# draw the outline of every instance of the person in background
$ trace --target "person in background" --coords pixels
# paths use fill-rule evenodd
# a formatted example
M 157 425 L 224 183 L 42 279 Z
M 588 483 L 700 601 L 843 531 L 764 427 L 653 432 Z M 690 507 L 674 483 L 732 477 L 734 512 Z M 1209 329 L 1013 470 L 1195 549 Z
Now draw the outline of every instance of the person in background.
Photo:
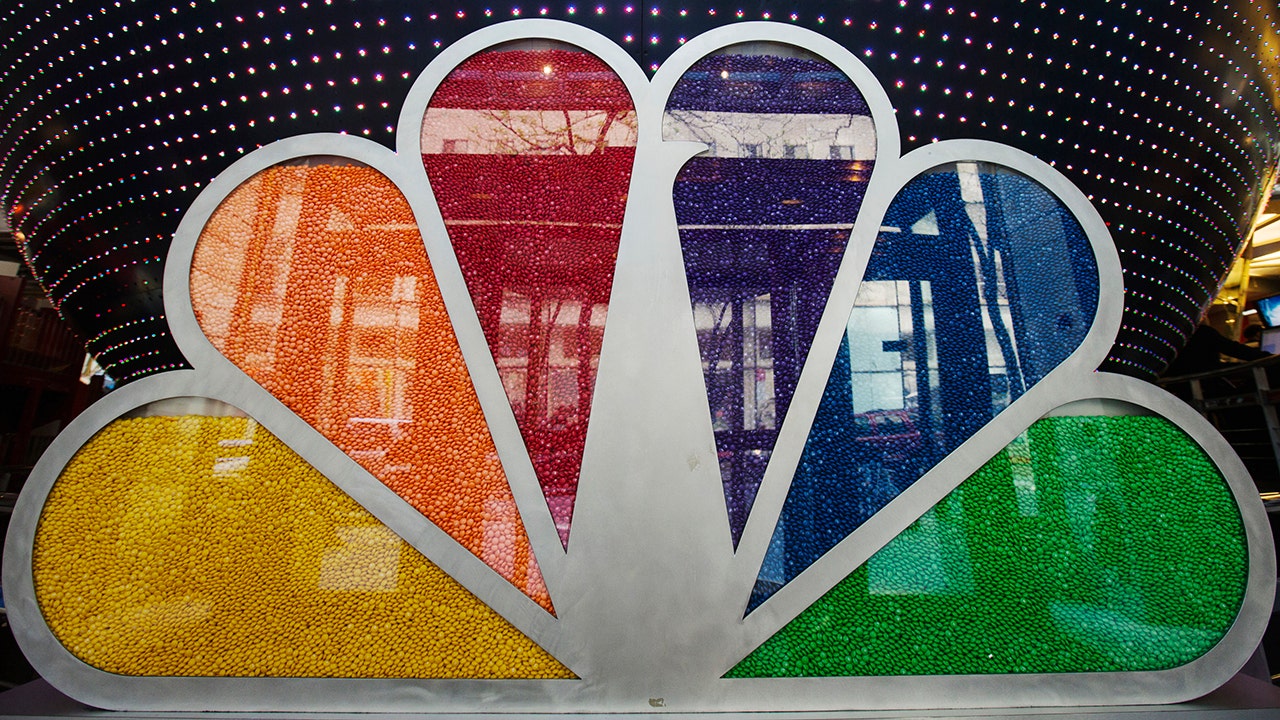
M 1258 348 L 1228 339 L 1206 322 L 1202 321 L 1174 360 L 1163 373 L 1164 378 L 1214 371 L 1230 364 L 1222 359 L 1223 355 L 1242 361 L 1249 361 L 1270 357 L 1270 354 Z
M 1245 327 L 1241 335 L 1242 342 L 1251 347 L 1260 347 L 1263 325 L 1254 323 Z

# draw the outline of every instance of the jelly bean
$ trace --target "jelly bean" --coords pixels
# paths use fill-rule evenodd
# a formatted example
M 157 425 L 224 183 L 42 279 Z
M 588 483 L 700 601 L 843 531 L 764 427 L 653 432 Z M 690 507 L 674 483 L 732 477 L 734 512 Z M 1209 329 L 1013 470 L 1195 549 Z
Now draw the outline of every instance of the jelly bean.
M 637 130 L 635 109 L 628 88 L 606 63 L 588 52 L 553 42 L 550 49 L 502 49 L 479 52 L 458 66 L 434 92 L 421 129 L 423 161 L 481 325 L 563 544 L 567 546 L 634 154 Z
M 1031 178 L 999 166 L 965 162 L 943 164 L 913 179 L 900 191 L 888 209 L 837 352 L 765 563 L 771 570 L 759 579 L 749 605 L 752 609 L 854 531 L 1078 349 L 1098 307 L 1098 267 L 1084 229 L 1062 202 Z
M 397 187 L 380 172 L 368 167 L 321 164 L 266 168 L 230 194 L 210 218 L 195 249 L 191 272 L 191 300 L 202 330 L 219 351 L 419 511 L 550 611 L 551 603 L 529 544 L 409 205 Z
M 874 163 L 875 136 L 866 102 L 852 80 L 829 62 L 817 58 L 727 53 L 707 56 L 693 65 L 674 87 L 664 117 L 664 139 L 709 143 L 710 151 L 687 161 L 675 180 L 673 198 L 712 416 L 732 539 L 737 544 L 749 514 L 834 281 Z
M 34 538 L 33 569 L 36 599 L 53 634 L 68 650 L 89 665 L 114 674 L 152 676 L 388 677 L 409 678 L 565 678 L 568 670 L 395 535 L 253 420 L 241 417 L 152 416 L 118 420 L 104 428 L 75 455 L 51 489 Z
M 1186 435 L 1161 417 L 1056 417 L 1043 419 L 731 671 L 730 677 L 907 675 L 1134 671 L 1173 668 L 1202 656 L 1224 636 L 1241 607 L 1249 567 L 1244 529 L 1231 492 L 1210 460 Z

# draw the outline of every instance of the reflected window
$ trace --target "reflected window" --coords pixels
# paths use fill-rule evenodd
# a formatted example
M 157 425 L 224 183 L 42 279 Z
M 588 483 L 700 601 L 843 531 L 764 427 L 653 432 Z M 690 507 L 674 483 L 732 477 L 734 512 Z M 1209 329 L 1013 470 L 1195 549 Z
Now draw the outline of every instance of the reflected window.
M 997 166 L 964 161 L 935 168 L 907 184 L 889 206 L 850 317 L 750 605 L 756 606 L 870 518 L 1068 357 L 1082 342 L 1097 309 L 1097 267 L 1088 241 L 1077 220 L 1059 200 L 1029 178 Z M 1021 511 L 1035 514 L 1035 478 L 1023 473 L 1016 484 Z
M 636 111 L 627 87 L 605 62 L 578 47 L 552 41 L 529 40 L 480 51 L 455 68 L 433 94 L 421 127 L 422 158 L 487 343 L 496 362 L 506 395 L 563 543 L 567 545 L 573 505 L 638 130 Z
M 718 432 L 773 430 L 777 427 L 773 364 L 770 296 L 766 293 L 756 296 L 720 302 L 694 302 L 694 315 L 702 356 L 702 364 L 712 402 L 713 427 Z
M 702 358 L 711 423 L 714 430 L 732 537 L 736 544 L 773 449 L 843 254 L 876 155 L 875 134 L 867 105 L 852 81 L 834 66 L 798 48 L 773 42 L 731 47 L 699 61 L 676 83 L 663 118 L 663 139 L 703 143 L 710 149 L 690 160 L 679 172 L 673 191 L 683 256 Z M 823 145 L 840 146 L 848 151 L 824 158 Z
M 789 144 L 784 146 L 784 158 L 789 159 L 809 159 L 809 154 L 807 145 L 799 144 Z
M 262 170 L 226 198 L 203 228 L 192 258 L 191 302 L 202 331 L 222 354 L 432 522 L 545 607 L 551 607 L 486 424 L 408 202 L 390 178 L 359 164 L 338 165 L 325 158 L 310 158 Z M 449 489 L 465 482 L 472 489 L 464 499 Z

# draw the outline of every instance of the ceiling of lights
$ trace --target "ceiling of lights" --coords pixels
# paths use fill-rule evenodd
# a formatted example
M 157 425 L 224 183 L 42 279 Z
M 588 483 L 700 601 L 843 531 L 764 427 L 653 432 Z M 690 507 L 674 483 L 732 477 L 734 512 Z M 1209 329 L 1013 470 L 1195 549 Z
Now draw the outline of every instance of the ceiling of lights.
M 159 296 L 163 257 L 182 212 L 210 178 L 248 151 L 280 138 L 312 131 L 348 131 L 390 145 L 400 102 L 414 78 L 447 44 L 480 27 L 516 17 L 548 17 L 582 24 L 611 37 L 651 73 L 682 42 L 709 28 L 743 20 L 768 20 L 810 27 L 853 50 L 883 82 L 899 114 L 905 151 L 939 139 L 970 137 L 1008 143 L 1052 163 L 1091 197 L 1119 245 L 1127 288 L 1125 324 L 1106 368 L 1146 377 L 1164 367 L 1196 323 L 1247 236 L 1276 164 L 1280 125 L 1276 112 L 1277 11 L 1274 1 L 1201 3 L 1190 0 L 972 1 L 873 0 L 725 5 L 715 2 L 493 4 L 462 0 L 449 6 L 370 0 L 317 0 L 141 2 L 6 2 L 0 16 L 0 199 L 33 272 L 114 376 L 126 381 L 186 364 L 168 337 Z M 1262 228 L 1254 242 L 1254 271 L 1280 277 L 1280 222 Z

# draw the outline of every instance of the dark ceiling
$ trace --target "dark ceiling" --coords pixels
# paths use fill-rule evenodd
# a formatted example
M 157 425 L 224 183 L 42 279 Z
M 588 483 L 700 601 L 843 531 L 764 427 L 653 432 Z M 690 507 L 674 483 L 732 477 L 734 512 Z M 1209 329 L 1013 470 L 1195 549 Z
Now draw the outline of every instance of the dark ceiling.
M 263 144 L 309 131 L 346 131 L 390 145 L 401 101 L 412 82 L 442 47 L 481 27 L 516 17 L 547 17 L 583 24 L 620 43 L 651 73 L 683 40 L 725 23 L 765 19 L 814 29 L 854 51 L 884 83 L 901 123 L 904 151 L 940 139 L 976 137 L 1013 145 L 1055 165 L 1092 198 L 1118 243 L 1127 282 L 1124 327 L 1104 368 L 1139 376 L 1152 376 L 1173 357 L 1217 287 L 1250 227 L 1276 162 L 1280 125 L 1276 112 L 1277 9 L 1274 2 L 1082 1 L 926 2 L 919 0 L 721 4 L 713 2 L 487 4 L 464 0 L 450 5 L 372 0 L 274 0 L 270 2 L 103 0 L 97 2 L 8 2 L 0 13 L 0 118 L 0 196 L 30 268 L 103 365 L 122 382 L 186 364 L 167 334 L 160 285 L 167 246 L 185 208 L 208 181 L 237 158 Z

